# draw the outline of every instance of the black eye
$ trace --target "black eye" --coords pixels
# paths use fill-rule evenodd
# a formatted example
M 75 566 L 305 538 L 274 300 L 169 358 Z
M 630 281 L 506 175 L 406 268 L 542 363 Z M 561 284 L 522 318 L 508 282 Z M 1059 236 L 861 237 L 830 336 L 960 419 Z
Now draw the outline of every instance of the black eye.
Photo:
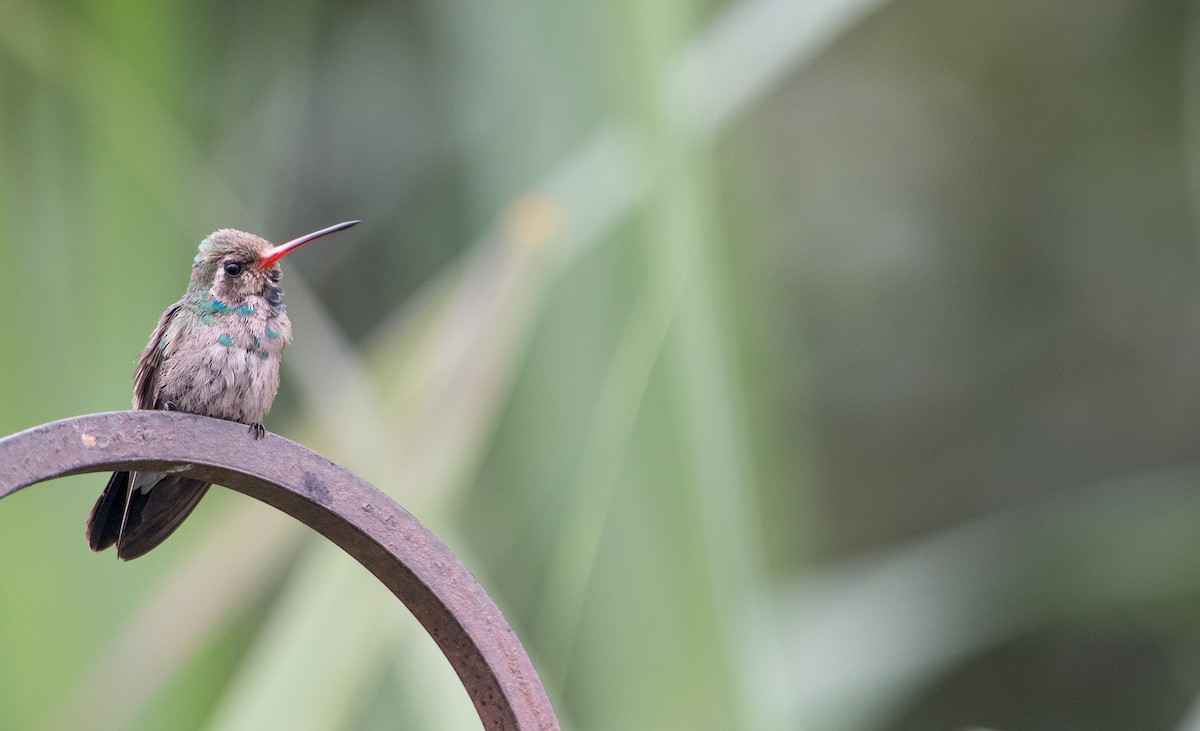
M 235 261 L 229 261 L 224 264 L 223 268 L 226 275 L 233 277 L 239 275 L 242 271 L 244 266 L 240 263 Z

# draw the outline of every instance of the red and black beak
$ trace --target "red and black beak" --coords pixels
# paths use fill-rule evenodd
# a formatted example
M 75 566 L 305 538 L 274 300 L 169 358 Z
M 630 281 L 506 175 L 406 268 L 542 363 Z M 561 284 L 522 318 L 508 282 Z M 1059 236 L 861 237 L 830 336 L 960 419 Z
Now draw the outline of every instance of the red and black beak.
M 310 242 L 329 234 L 349 228 L 361 222 L 357 220 L 353 220 L 334 225 L 303 236 L 283 244 L 274 247 L 265 252 L 257 262 L 257 267 L 261 269 L 267 268 L 289 253 Z

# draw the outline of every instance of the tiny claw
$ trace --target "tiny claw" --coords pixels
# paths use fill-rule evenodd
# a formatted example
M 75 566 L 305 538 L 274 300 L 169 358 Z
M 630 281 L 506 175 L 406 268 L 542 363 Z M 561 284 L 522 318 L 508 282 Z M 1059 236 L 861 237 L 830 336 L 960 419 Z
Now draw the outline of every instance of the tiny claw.
M 255 440 L 264 438 L 266 431 L 264 425 L 260 422 L 256 422 L 249 425 L 249 429 Z

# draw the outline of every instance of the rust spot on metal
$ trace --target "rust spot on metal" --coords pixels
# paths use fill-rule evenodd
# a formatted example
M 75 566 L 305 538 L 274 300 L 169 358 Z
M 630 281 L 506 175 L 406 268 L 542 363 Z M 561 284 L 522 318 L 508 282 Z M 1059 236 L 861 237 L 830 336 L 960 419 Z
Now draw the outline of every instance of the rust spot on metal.
M 463 683 L 485 728 L 553 731 L 559 728 L 552 706 L 527 654 L 493 601 L 450 550 L 399 505 L 365 481 L 306 448 L 273 434 L 262 440 L 248 439 L 244 425 L 176 412 L 142 410 L 85 415 L 43 425 L 0 440 L 0 499 L 27 486 L 69 474 L 136 469 L 169 470 L 224 485 L 274 506 L 322 533 L 367 568 L 408 607 L 443 651 Z
M 108 446 L 109 440 L 108 436 L 104 435 L 95 435 L 84 431 L 80 436 L 81 441 L 85 447 L 90 449 L 98 447 L 103 448 Z

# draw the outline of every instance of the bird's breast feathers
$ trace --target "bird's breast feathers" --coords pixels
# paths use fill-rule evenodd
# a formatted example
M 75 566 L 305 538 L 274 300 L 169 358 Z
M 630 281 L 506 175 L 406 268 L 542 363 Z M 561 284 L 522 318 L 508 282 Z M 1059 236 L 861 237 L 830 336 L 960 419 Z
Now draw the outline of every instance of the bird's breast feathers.
M 279 385 L 279 365 L 281 354 L 291 338 L 291 327 L 286 315 L 274 314 L 264 301 L 260 307 L 252 302 L 233 306 L 213 300 L 182 313 L 164 337 L 162 371 L 159 375 L 159 399 L 177 410 L 249 423 L 260 422 L 271 406 Z

